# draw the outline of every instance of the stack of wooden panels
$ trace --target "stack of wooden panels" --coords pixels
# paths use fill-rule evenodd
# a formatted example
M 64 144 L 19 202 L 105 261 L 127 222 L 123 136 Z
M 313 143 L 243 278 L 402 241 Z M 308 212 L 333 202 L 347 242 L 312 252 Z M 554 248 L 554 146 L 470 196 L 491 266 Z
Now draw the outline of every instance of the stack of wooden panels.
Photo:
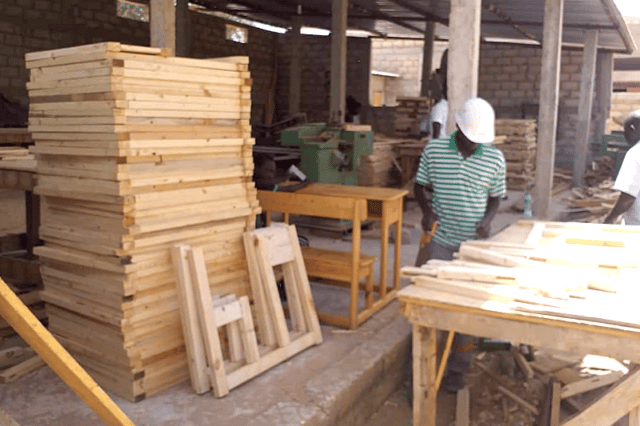
M 12 161 L 29 160 L 33 159 L 33 157 L 26 148 L 14 147 L 0 147 L 0 161 Z
M 167 57 L 161 49 L 105 43 L 92 45 L 26 54 L 26 65 L 30 71 L 30 130 L 34 136 L 39 178 L 36 192 L 43 197 L 43 212 L 40 233 L 46 244 L 35 251 L 40 257 L 50 329 L 91 375 L 104 387 L 134 401 L 186 379 L 188 374 L 170 247 L 179 242 L 204 248 L 212 292 L 248 294 L 249 284 L 242 235 L 252 225 L 259 209 L 252 177 L 252 144 L 250 124 L 250 84 L 247 57 L 206 60 Z
M 369 155 L 361 157 L 360 167 L 358 170 L 358 185 L 363 186 L 371 186 L 386 187 L 393 183 L 392 169 L 398 165 L 396 147 L 407 140 L 403 139 L 392 139 L 376 135 L 373 142 L 373 152 Z
M 637 283 L 640 278 L 640 268 L 636 253 L 640 245 L 640 231 L 629 227 L 606 225 L 571 223 L 522 221 L 509 228 L 492 241 L 467 241 L 461 245 L 457 259 L 450 261 L 431 261 L 419 268 L 403 267 L 403 275 L 410 278 L 422 293 L 428 293 L 430 298 L 448 303 L 458 297 L 477 304 L 488 303 L 499 310 L 513 310 L 581 320 L 601 324 L 622 324 L 640 328 L 634 309 L 628 309 L 629 318 L 616 313 L 616 306 L 629 303 L 626 294 L 638 295 Z
M 537 124 L 536 120 L 530 119 L 499 119 L 495 121 L 495 132 L 497 137 L 505 137 L 504 142 L 499 145 L 500 150 L 504 153 L 507 165 L 507 185 L 508 189 L 517 190 L 522 190 L 533 187 L 535 176 L 536 148 L 537 144 Z
M 395 122 L 394 124 L 395 130 L 397 136 L 406 137 L 414 130 L 417 129 L 418 121 L 425 115 L 429 113 L 431 105 L 431 99 L 426 97 L 403 97 L 396 99 L 399 105 L 396 107 Z

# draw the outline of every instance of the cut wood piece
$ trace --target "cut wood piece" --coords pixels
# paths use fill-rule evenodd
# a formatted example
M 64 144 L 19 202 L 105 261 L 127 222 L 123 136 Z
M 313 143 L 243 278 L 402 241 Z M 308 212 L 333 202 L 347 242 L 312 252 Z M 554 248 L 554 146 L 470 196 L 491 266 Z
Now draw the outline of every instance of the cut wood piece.
M 499 391 L 516 402 L 528 411 L 535 415 L 540 414 L 537 408 L 528 402 L 521 398 L 511 391 L 503 386 L 499 385 L 496 387 Z
M 17 380 L 27 374 L 40 368 L 44 366 L 45 364 L 41 357 L 37 355 L 9 368 L 0 373 L 0 383 L 6 384 L 11 383 Z
M 25 347 L 18 346 L 9 348 L 0 351 L 0 369 L 2 369 L 13 366 L 20 363 L 28 358 L 33 356 L 35 352 L 31 347 Z
M 618 382 L 625 374 L 616 371 L 605 375 L 591 377 L 565 385 L 562 390 L 562 398 L 567 398 L 612 384 Z
M 583 379 L 579 371 L 573 368 L 565 367 L 551 374 L 564 385 L 572 384 L 579 381 Z
M 198 318 L 195 297 L 188 259 L 188 248 L 184 245 L 173 246 L 172 254 L 174 269 L 177 279 L 178 295 L 180 302 L 180 310 L 184 334 L 187 357 L 192 386 L 197 394 L 208 392 L 211 388 L 209 377 L 206 372 L 208 367 L 205 349 L 203 343 L 203 338 Z
M 229 392 L 220 341 L 211 303 L 211 293 L 206 271 L 204 258 L 202 250 L 198 248 L 194 248 L 188 252 L 188 257 L 191 274 L 193 281 L 193 287 L 200 326 L 203 333 L 204 340 L 213 390 L 216 397 L 221 397 L 225 395 Z
M 254 326 L 248 297 L 243 295 L 240 300 L 242 311 L 242 318 L 240 322 L 240 327 L 241 337 L 243 344 L 245 358 L 247 363 L 252 364 L 258 362 L 260 358 L 259 348 L 258 348 Z
M 516 347 L 512 347 L 511 351 L 514 357 L 517 364 L 526 378 L 531 380 L 534 376 L 534 372 L 532 368 L 529 363 Z
M 455 422 L 455 426 L 469 426 L 470 402 L 470 393 L 468 387 L 465 387 L 457 392 L 456 415 Z

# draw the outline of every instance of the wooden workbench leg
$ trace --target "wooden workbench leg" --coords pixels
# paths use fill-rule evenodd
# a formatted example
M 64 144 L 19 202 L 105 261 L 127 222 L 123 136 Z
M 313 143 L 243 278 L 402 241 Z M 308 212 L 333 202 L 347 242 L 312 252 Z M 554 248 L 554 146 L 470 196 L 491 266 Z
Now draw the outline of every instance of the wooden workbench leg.
M 640 405 L 630 411 L 628 419 L 629 417 L 628 425 L 631 426 L 640 426 Z
M 39 238 L 40 214 L 40 197 L 32 192 L 30 191 L 25 191 L 26 228 L 26 248 L 29 259 L 33 257 L 33 248 L 38 244 Z
M 350 303 L 349 320 L 350 328 L 354 329 L 358 327 L 357 317 L 358 313 L 358 300 L 360 283 L 359 282 L 360 245 L 361 241 L 361 226 L 359 209 L 356 205 L 355 219 L 353 221 L 353 225 L 352 236 L 353 240 L 352 245 L 352 265 L 350 295 Z
M 398 220 L 395 225 L 395 229 L 396 233 L 395 235 L 394 252 L 394 267 L 393 282 L 393 286 L 395 290 L 400 290 L 400 269 L 402 241 L 402 214 L 401 212 Z M 402 199 L 399 200 L 401 204 L 400 209 L 402 209 Z
M 413 372 L 413 425 L 419 426 L 424 424 L 424 417 L 426 413 L 425 407 L 427 386 L 426 381 L 426 364 L 423 350 L 426 337 L 426 333 L 427 329 L 418 325 L 414 325 L 412 335 Z
M 380 299 L 382 300 L 386 296 L 387 290 L 388 253 L 388 244 L 390 223 L 388 221 L 389 216 L 387 211 L 389 208 L 388 203 L 383 201 L 382 206 L 381 229 L 381 243 L 380 266 Z
M 427 392 L 426 405 L 427 419 L 426 426 L 436 426 L 437 404 L 437 395 L 438 393 L 437 384 L 437 331 L 434 327 L 427 329 L 426 350 L 427 385 Z

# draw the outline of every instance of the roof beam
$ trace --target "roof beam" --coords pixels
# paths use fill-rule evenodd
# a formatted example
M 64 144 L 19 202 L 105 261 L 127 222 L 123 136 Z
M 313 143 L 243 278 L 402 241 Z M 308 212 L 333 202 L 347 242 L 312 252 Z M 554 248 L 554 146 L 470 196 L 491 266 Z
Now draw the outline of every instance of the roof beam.
M 425 30 L 421 29 L 383 12 L 376 11 L 364 6 L 360 5 L 353 4 L 350 6 L 354 9 L 359 9 L 366 12 L 379 16 L 379 18 L 370 18 L 373 19 L 378 19 L 387 21 L 403 27 L 417 32 L 421 34 L 425 34 Z
M 540 22 L 518 21 L 505 22 L 504 20 L 483 20 L 482 23 L 489 25 L 513 25 L 535 27 L 542 27 L 544 23 Z M 589 30 L 587 29 L 610 30 L 615 30 L 619 27 L 612 25 L 604 25 L 590 24 L 586 23 L 584 24 L 568 23 L 563 25 L 563 28 L 574 29 L 582 29 Z
M 509 25 L 521 34 L 527 38 L 535 41 L 540 42 L 540 40 L 536 36 L 531 33 L 527 31 L 519 25 L 515 23 L 511 17 L 506 13 L 500 9 L 494 4 L 483 0 L 482 7 L 491 12 L 501 19 L 504 23 Z
M 410 11 L 424 16 L 427 20 L 436 22 L 440 23 L 444 25 L 448 25 L 448 19 L 441 18 L 434 14 L 405 0 L 388 0 L 391 2 Z

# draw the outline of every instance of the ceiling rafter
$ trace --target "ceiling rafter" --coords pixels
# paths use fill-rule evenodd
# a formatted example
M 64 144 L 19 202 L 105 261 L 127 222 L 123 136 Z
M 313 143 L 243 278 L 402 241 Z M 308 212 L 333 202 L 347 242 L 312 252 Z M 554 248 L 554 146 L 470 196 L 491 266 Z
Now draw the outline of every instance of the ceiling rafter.
M 385 13 L 384 12 L 376 11 L 364 6 L 351 3 L 350 6 L 353 9 L 366 12 L 367 13 L 379 16 L 378 19 L 387 21 L 422 34 L 424 34 L 425 30 L 412 25 Z M 370 19 L 376 19 L 375 17 Z
M 444 19 L 420 7 L 415 5 L 412 3 L 405 0 L 387 0 L 412 12 L 419 14 L 425 17 L 429 21 L 437 22 L 444 25 L 448 25 L 448 19 Z
M 540 43 L 541 42 L 538 37 L 525 29 L 521 26 L 515 23 L 511 17 L 506 13 L 499 8 L 494 4 L 487 1 L 482 1 L 482 7 L 491 12 L 507 24 L 514 28 L 514 29 L 527 38 L 536 41 Z

